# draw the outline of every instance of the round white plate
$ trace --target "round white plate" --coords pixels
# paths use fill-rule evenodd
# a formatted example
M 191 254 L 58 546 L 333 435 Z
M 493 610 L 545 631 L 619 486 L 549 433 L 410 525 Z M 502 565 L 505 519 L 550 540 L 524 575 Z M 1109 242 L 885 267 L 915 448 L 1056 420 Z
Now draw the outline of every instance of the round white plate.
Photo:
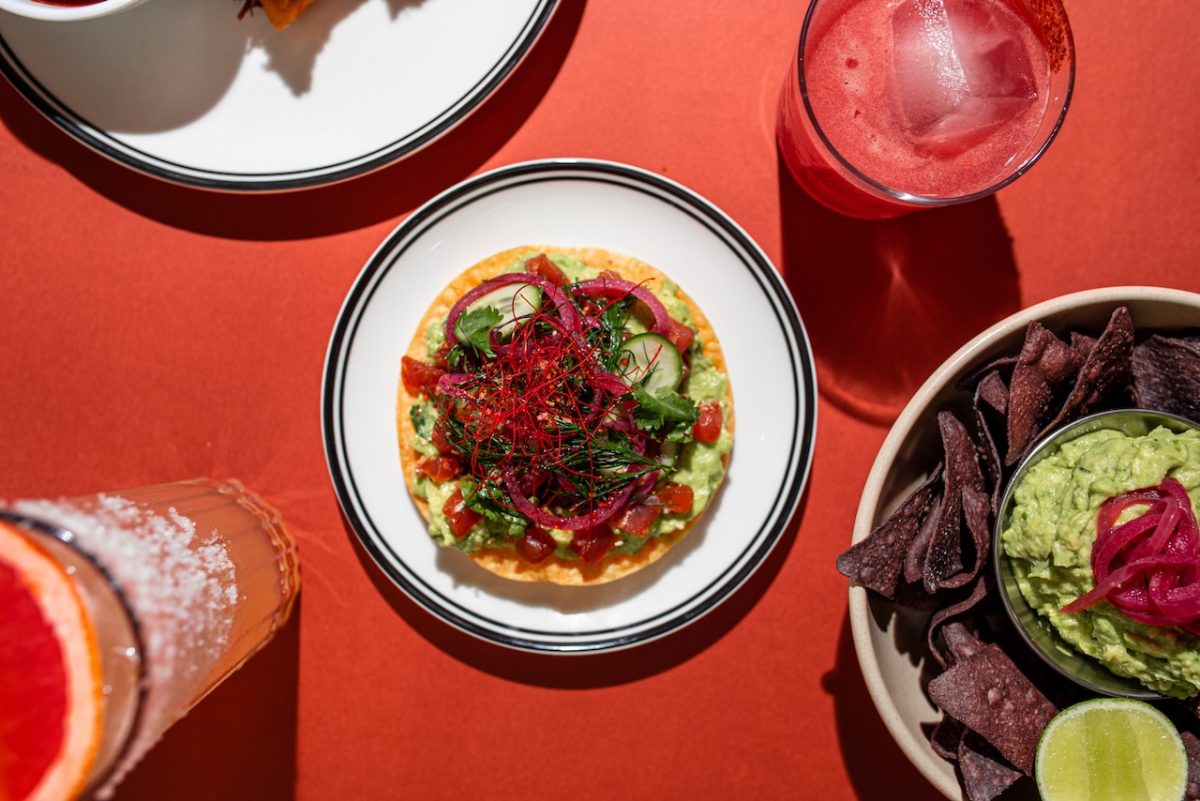
M 336 182 L 374 170 L 421 149 L 459 123 L 501 84 L 532 46 L 554 11 L 558 0 L 318 0 L 286 31 L 274 31 L 261 9 L 238 21 L 239 0 L 150 0 L 131 11 L 83 22 L 45 22 L 0 12 L 0 70 L 29 101 L 64 131 L 106 156 L 152 176 L 193 186 L 232 191 L 276 191 Z
M 351 289 L 335 325 L 325 365 L 322 415 L 326 453 L 333 482 L 344 512 L 367 551 L 397 585 L 427 610 L 469 633 L 514 648 L 565 653 L 616 650 L 656 638 L 692 622 L 729 596 L 765 559 L 792 517 L 809 473 L 815 429 L 815 377 L 809 342 L 794 304 L 773 265 L 742 229 L 712 204 L 678 184 L 636 168 L 607 162 L 559 160 L 517 164 L 470 179 L 434 198 L 403 222 L 373 255 Z M 458 273 L 491 254 L 522 244 L 598 247 L 634 256 L 662 270 L 692 296 L 709 317 L 725 353 L 738 423 L 727 479 L 701 523 L 662 559 L 634 575 L 609 584 L 578 588 L 513 582 L 484 571 L 460 552 L 436 547 L 406 490 L 396 443 L 395 402 L 400 361 L 428 305 Z

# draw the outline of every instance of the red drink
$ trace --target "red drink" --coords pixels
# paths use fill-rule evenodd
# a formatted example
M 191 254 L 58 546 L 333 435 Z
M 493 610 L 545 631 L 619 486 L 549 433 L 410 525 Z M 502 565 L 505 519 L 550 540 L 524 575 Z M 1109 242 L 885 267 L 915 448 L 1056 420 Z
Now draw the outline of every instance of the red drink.
M 816 199 L 837 212 L 864 218 L 891 217 L 916 208 L 967 201 L 992 193 L 1028 169 L 1053 138 L 1065 114 L 1073 81 L 1073 47 L 1064 11 L 1056 0 L 814 0 L 806 18 L 797 58 L 781 98 L 778 135 L 782 156 L 801 185 Z

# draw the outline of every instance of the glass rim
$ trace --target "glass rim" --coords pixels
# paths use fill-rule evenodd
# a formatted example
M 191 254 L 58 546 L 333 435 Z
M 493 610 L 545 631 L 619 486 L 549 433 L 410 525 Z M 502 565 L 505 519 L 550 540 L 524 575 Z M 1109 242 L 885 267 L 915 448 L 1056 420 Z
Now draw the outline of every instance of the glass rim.
M 138 655 L 137 680 L 137 693 L 134 701 L 133 716 L 123 741 L 113 753 L 110 764 L 94 776 L 90 776 L 81 797 L 88 797 L 107 782 L 110 777 L 126 759 L 141 727 L 144 707 L 147 694 L 147 673 L 145 641 L 139 622 L 127 597 L 110 572 L 93 554 L 78 544 L 74 532 L 58 524 L 7 508 L 0 508 L 0 522 L 6 522 L 36 534 L 50 537 L 76 553 L 94 569 L 111 591 L 128 623 Z
M 1061 0 L 1053 0 L 1063 14 L 1068 60 L 1067 85 L 1059 115 L 1052 128 L 1038 147 L 1018 168 L 1001 180 L 973 193 L 948 197 L 938 197 L 911 193 L 888 186 L 869 177 L 847 159 L 832 143 L 818 121 L 810 100 L 805 70 L 805 48 L 815 13 L 822 0 L 811 0 L 801 30 L 796 59 L 798 86 L 807 117 L 822 145 L 853 178 L 862 182 L 870 189 L 893 201 L 924 208 L 946 206 L 969 202 L 989 196 L 1010 184 L 1026 172 L 1040 160 L 1063 126 L 1073 95 L 1076 74 L 1075 47 L 1072 28 Z M 823 0 L 827 4 L 832 0 Z

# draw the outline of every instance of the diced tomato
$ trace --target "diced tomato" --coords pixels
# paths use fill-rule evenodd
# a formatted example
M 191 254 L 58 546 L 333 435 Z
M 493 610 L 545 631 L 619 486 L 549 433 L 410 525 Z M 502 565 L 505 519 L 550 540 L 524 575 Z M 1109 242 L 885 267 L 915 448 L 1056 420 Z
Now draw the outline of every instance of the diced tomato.
M 605 269 L 598 274 L 598 278 L 602 279 L 617 280 L 624 280 L 620 274 L 613 270 Z
M 718 401 L 709 400 L 700 402 L 698 410 L 698 419 L 693 428 L 693 435 L 696 441 L 706 443 L 716 442 L 720 435 L 722 424 L 722 411 Z
M 417 474 L 425 476 L 438 483 L 449 480 L 461 474 L 461 466 L 458 460 L 451 456 L 441 456 L 434 458 L 425 457 L 418 460 L 415 470 Z
M 531 526 L 527 528 L 523 537 L 517 541 L 515 546 L 520 556 L 528 562 L 535 564 L 540 563 L 554 553 L 557 544 L 551 535 L 543 529 Z
M 569 547 L 586 562 L 596 562 L 606 556 L 616 542 L 616 537 L 606 525 L 602 525 L 591 528 L 576 531 Z
M 456 452 L 446 435 L 445 425 L 435 423 L 432 432 L 432 443 L 442 455 L 452 455 Z
M 544 254 L 539 254 L 525 262 L 525 272 L 542 277 L 557 287 L 562 287 L 568 284 L 569 280 L 563 271 Z
M 461 489 L 456 489 L 452 495 L 448 498 L 443 506 L 443 511 L 450 529 L 454 536 L 460 539 L 464 538 L 481 518 L 481 515 L 467 507 L 464 503 Z
M 657 489 L 649 500 L 661 506 L 663 511 L 674 514 L 686 514 L 690 512 L 694 501 L 694 493 L 692 488 L 686 485 L 672 482 L 667 482 Z
M 681 355 L 686 353 L 693 343 L 695 336 L 694 331 L 688 326 L 670 318 L 668 328 L 667 337 L 677 349 Z
M 402 360 L 402 369 L 401 376 L 403 385 L 409 394 L 415 395 L 423 391 L 430 392 L 437 384 L 439 378 L 443 375 L 445 371 L 435 366 L 404 356 Z
M 453 347 L 452 343 L 444 342 L 435 350 L 434 364 L 439 368 L 448 372 L 449 368 L 448 356 Z
M 662 512 L 661 507 L 649 505 L 632 505 L 618 513 L 614 521 L 614 527 L 640 537 L 647 536 L 654 522 Z

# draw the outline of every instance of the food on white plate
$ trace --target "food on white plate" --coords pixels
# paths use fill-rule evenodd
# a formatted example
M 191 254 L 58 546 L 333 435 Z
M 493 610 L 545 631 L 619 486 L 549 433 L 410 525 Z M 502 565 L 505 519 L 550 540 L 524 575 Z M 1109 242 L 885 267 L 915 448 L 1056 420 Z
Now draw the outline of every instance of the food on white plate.
M 707 318 L 690 298 L 660 271 L 636 259 L 606 250 L 526 246 L 495 254 L 463 272 L 432 302 L 402 361 L 397 404 L 398 443 L 407 486 L 436 544 L 461 551 L 483 568 L 509 579 L 571 585 L 599 584 L 626 576 L 659 559 L 697 525 L 725 477 L 733 436 L 733 407 L 723 354 Z

